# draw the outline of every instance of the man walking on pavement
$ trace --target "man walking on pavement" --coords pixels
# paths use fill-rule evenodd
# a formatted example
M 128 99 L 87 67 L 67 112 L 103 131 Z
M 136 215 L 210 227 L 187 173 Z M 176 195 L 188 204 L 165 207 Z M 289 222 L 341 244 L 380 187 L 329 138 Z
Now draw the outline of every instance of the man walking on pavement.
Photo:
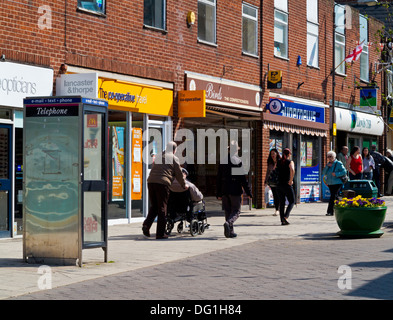
M 161 155 L 156 156 L 154 163 L 147 181 L 148 185 L 149 198 L 151 203 L 151 206 L 142 227 L 143 234 L 148 237 L 150 236 L 150 228 L 157 216 L 157 224 L 156 239 L 165 239 L 169 237 L 165 233 L 167 207 L 169 196 L 169 188 L 175 178 L 176 178 L 180 185 L 185 190 L 189 189 L 185 182 L 178 159 L 174 154 L 176 151 L 177 144 L 172 141 L 167 144 L 166 149 Z
M 233 238 L 237 236 L 233 227 L 235 221 L 239 218 L 240 212 L 243 189 L 250 198 L 253 198 L 245 176 L 242 162 L 238 155 L 239 148 L 237 142 L 238 141 L 231 141 L 228 156 L 228 164 L 219 164 L 217 179 L 217 199 L 222 200 L 222 204 L 225 212 L 224 235 L 228 238 Z

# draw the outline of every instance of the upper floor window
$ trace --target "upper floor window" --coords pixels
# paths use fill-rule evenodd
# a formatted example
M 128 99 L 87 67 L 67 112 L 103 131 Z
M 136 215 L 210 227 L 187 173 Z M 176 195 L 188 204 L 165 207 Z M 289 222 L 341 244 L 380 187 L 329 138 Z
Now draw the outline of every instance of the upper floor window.
M 369 81 L 369 69 L 368 36 L 368 22 L 367 18 L 361 15 L 359 16 L 360 34 L 360 40 L 359 38 L 360 43 L 363 43 L 363 48 L 362 52 L 360 56 L 360 79 L 367 82 Z
M 319 65 L 318 57 L 319 53 L 319 44 L 318 46 L 319 38 L 318 12 L 318 0 L 307 0 L 307 65 L 314 67 L 318 67 Z
M 144 25 L 159 29 L 165 30 L 166 28 L 166 5 L 165 0 L 144 0 Z
M 258 26 L 258 10 L 254 7 L 243 3 L 242 10 L 242 48 L 243 52 L 253 55 L 258 55 L 258 34 L 257 30 Z
M 211 43 L 216 44 L 216 0 L 198 0 L 198 40 L 199 40 Z
M 345 63 L 343 63 L 345 56 L 345 7 L 337 4 L 335 4 L 335 71 L 341 74 L 345 74 Z
M 284 58 L 288 58 L 288 4 L 287 0 L 275 0 L 274 3 L 275 7 L 274 16 L 274 55 L 280 57 Z
M 101 14 L 105 14 L 105 0 L 78 0 L 78 8 L 83 9 L 90 10 L 88 11 L 96 12 Z

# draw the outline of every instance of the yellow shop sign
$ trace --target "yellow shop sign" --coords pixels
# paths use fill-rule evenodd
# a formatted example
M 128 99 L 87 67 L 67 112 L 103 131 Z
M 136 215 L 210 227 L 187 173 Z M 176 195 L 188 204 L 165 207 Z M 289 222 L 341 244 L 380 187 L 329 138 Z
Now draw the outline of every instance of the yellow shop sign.
M 108 101 L 109 109 L 113 109 L 166 116 L 173 116 L 173 91 L 159 87 L 133 83 L 126 81 L 112 79 L 98 78 L 98 98 L 100 98 Z

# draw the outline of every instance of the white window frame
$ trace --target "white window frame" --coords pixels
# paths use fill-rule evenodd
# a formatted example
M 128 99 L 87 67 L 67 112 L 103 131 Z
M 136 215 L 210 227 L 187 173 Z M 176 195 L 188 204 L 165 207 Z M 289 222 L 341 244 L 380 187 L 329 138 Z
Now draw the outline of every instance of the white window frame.
M 319 35 L 318 12 L 318 0 L 307 0 L 307 65 L 311 67 L 319 68 Z
M 360 35 L 359 43 L 363 43 L 363 48 L 362 52 L 360 56 L 360 78 L 362 81 L 369 82 L 369 59 L 368 38 L 368 20 L 365 16 L 361 15 L 359 15 L 359 19 Z M 362 32 L 362 28 L 366 28 L 365 32 L 363 32 Z M 362 33 L 364 34 L 366 35 L 362 37 Z
M 274 56 L 281 58 L 288 59 L 288 46 L 289 48 L 288 41 L 288 13 L 278 9 L 275 9 L 274 12 Z M 280 53 L 282 52 L 281 48 L 278 47 L 276 43 L 280 43 L 279 41 L 275 41 L 277 40 L 279 36 L 276 32 L 277 28 L 283 28 L 282 37 L 283 42 L 282 43 L 282 47 L 285 48 L 285 54 Z M 280 19 L 279 20 L 278 15 L 283 15 L 281 16 L 286 18 L 284 19 Z
M 243 2 L 242 7 L 242 53 L 249 55 L 256 56 L 258 56 L 258 8 L 254 6 L 248 4 Z M 255 50 L 253 52 L 249 50 L 245 46 L 244 36 L 247 36 L 247 43 L 249 43 L 251 37 L 249 35 L 245 35 L 244 32 L 244 24 L 245 20 L 250 20 L 254 22 L 255 24 L 255 29 L 253 30 L 254 40 L 254 46 Z M 253 10 L 256 14 L 253 16 L 246 13 L 244 12 L 246 7 L 249 10 Z
M 335 33 L 335 39 L 334 37 L 335 45 L 335 50 L 340 49 L 342 60 L 335 52 L 335 72 L 338 74 L 345 75 L 346 70 L 345 67 L 345 63 L 342 63 L 346 55 L 346 51 L 345 22 L 345 6 L 340 5 L 335 3 L 335 26 L 336 24 Z M 342 15 L 339 14 L 341 10 L 342 10 Z M 342 64 L 339 66 L 340 62 Z
M 198 42 L 202 42 L 203 43 L 216 45 L 217 41 L 217 30 L 216 26 L 217 20 L 216 22 L 217 13 L 216 0 L 198 0 Z M 212 24 L 213 29 L 212 31 L 213 37 L 212 41 L 206 39 L 206 31 L 205 34 L 205 39 L 201 38 L 200 35 L 199 30 L 200 25 L 199 8 L 199 4 L 203 4 L 207 6 L 210 6 L 214 8 L 213 19 L 213 26 Z

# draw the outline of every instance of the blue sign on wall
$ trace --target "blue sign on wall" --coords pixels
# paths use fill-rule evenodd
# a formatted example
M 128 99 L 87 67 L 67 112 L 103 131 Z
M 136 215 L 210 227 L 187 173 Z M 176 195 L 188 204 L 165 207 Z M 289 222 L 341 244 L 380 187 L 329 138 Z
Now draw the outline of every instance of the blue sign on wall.
M 302 104 L 296 103 L 288 100 L 273 98 L 267 105 L 267 110 L 274 114 L 290 118 L 320 123 L 325 123 L 325 111 L 323 107 L 313 106 Z

